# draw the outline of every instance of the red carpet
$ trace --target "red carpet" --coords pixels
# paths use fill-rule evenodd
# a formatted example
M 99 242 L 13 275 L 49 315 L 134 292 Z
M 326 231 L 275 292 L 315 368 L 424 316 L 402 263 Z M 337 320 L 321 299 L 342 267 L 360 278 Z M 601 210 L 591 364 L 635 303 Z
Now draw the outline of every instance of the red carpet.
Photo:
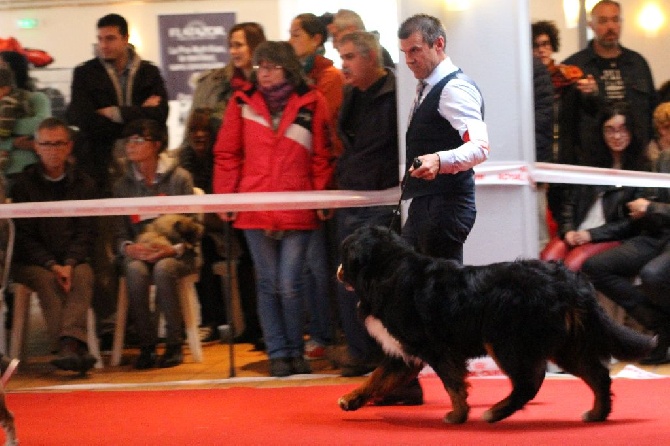
M 441 420 L 450 405 L 439 381 L 432 376 L 421 379 L 427 403 L 419 407 L 367 407 L 355 412 L 342 412 L 336 404 L 338 397 L 355 386 L 349 385 L 272 388 L 242 388 L 198 390 L 45 393 L 41 394 L 17 393 L 7 395 L 7 402 L 16 417 L 19 439 L 22 445 L 225 445 L 290 444 L 313 445 L 393 445 L 397 444 L 450 445 L 652 445 L 670 444 L 670 379 L 646 380 L 614 380 L 613 391 L 615 396 L 613 413 L 607 423 L 588 424 L 580 421 L 581 413 L 591 407 L 591 393 L 581 381 L 570 379 L 547 380 L 536 398 L 524 410 L 497 424 L 488 424 L 480 420 L 481 413 L 509 391 L 508 381 L 500 379 L 472 379 L 470 402 L 472 409 L 469 423 L 457 426 L 444 425 Z

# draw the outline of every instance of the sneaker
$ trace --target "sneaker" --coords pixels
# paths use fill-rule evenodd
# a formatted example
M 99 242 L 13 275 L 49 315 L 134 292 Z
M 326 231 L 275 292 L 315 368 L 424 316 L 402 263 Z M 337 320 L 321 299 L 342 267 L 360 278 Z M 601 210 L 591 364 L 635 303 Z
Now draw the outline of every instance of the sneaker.
M 311 368 L 308 362 L 302 357 L 295 357 L 291 359 L 291 369 L 294 374 L 312 374 Z
M 274 377 L 285 377 L 290 375 L 293 373 L 291 359 L 283 357 L 284 358 L 270 358 L 270 375 Z
M 417 377 L 405 385 L 392 391 L 392 392 L 377 400 L 372 402 L 373 405 L 380 406 L 402 405 L 403 406 L 414 406 L 423 404 L 423 392 Z
M 213 327 L 209 326 L 201 326 L 198 330 L 199 337 L 201 344 L 205 345 L 214 343 L 219 340 L 219 334 L 217 329 Z
M 140 354 L 135 363 L 134 366 L 135 369 L 142 370 L 151 368 L 155 365 L 156 359 L 155 346 L 146 346 L 140 348 Z
M 168 368 L 177 366 L 183 363 L 182 344 L 175 344 L 173 345 L 167 345 L 163 354 L 159 359 L 158 366 L 162 368 Z
M 326 354 L 326 348 L 322 345 L 315 341 L 309 340 L 305 345 L 305 351 L 304 356 L 303 354 L 304 359 L 311 360 L 321 359 L 325 358 Z

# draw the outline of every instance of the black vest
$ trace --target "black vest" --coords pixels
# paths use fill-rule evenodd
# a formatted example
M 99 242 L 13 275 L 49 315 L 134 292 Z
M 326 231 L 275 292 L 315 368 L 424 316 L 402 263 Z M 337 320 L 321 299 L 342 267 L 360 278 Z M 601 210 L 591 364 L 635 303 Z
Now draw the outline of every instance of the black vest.
M 443 89 L 448 82 L 457 77 L 476 86 L 472 81 L 459 70 L 446 76 L 433 87 L 421 103 L 411 120 L 406 133 L 406 169 L 409 169 L 412 160 L 418 156 L 458 148 L 463 142 L 457 130 L 453 128 L 449 122 L 439 114 L 438 107 L 441 94 Z M 438 194 L 448 194 L 463 200 L 471 200 L 474 204 L 474 171 L 471 169 L 453 174 L 440 174 L 432 181 L 412 177 L 408 177 L 403 197 L 407 199 L 425 195 Z

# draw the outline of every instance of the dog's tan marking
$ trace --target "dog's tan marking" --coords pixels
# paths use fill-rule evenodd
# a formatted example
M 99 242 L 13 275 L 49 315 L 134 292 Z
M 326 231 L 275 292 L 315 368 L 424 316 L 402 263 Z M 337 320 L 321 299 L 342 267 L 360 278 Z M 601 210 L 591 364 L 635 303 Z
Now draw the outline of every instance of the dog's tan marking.
M 340 264 L 338 267 L 336 275 L 338 281 L 342 283 L 347 291 L 355 291 L 353 287 L 349 284 L 345 283 L 343 279 L 343 274 L 344 274 L 342 265 Z

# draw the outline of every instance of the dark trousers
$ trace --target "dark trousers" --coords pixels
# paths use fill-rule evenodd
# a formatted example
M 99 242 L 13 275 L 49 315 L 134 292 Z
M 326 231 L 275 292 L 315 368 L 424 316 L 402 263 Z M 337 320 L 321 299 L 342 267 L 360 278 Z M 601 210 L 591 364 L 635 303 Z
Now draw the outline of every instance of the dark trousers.
M 358 299 L 355 293 L 346 290 L 342 284 L 338 282 L 337 295 L 338 307 L 341 324 L 347 342 L 349 355 L 353 358 L 361 360 L 370 360 L 379 355 L 380 348 L 374 339 L 372 339 L 358 315 L 357 309 Z M 339 243 L 358 228 L 368 225 L 380 225 L 388 227 L 391 222 L 394 206 L 378 206 L 377 207 L 347 208 L 338 209 L 335 217 L 337 224 L 337 238 Z
M 641 303 L 648 302 L 670 313 L 670 245 L 666 239 L 640 235 L 627 240 L 621 245 L 591 257 L 584 264 L 582 269 L 590 278 L 596 289 L 626 309 L 630 309 Z M 641 281 L 641 286 L 634 286 L 632 279 L 638 275 Z
M 476 213 L 474 201 L 462 200 L 443 194 L 434 194 L 414 198 L 409 207 L 407 220 L 402 229 L 402 237 L 415 247 L 418 252 L 435 257 L 449 259 L 463 263 L 463 245 L 475 222 Z

